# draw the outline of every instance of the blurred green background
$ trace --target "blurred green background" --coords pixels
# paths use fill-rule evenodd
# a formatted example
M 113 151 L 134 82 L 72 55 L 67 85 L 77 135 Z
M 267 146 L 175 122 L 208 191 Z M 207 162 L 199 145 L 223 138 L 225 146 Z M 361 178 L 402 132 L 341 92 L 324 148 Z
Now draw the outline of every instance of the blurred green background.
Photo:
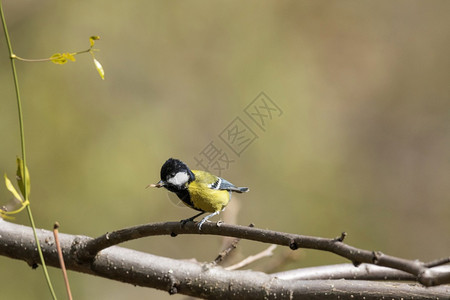
M 104 1 L 7 0 L 3 2 L 15 53 L 21 57 L 42 58 L 58 52 L 88 49 L 90 35 L 99 35 L 97 59 L 104 65 L 106 80 L 100 80 L 89 55 L 76 56 L 77 62 L 60 66 L 49 63 L 17 63 L 23 100 L 28 159 L 32 182 L 31 203 L 38 227 L 51 229 L 55 220 L 61 222 L 61 232 L 94 236 L 123 227 L 151 222 L 175 221 L 191 216 L 194 211 L 174 205 L 163 190 L 145 189 L 146 184 L 157 182 L 161 166 L 168 157 L 179 157 L 194 169 L 196 156 L 212 141 L 235 161 L 221 175 L 238 185 L 250 187 L 251 192 L 233 200 L 226 212 L 238 211 L 236 223 L 301 234 L 334 237 L 345 231 L 349 234 L 346 241 L 354 246 L 425 261 L 449 255 L 450 197 L 450 34 L 450 1 Z M 14 177 L 16 156 L 20 154 L 16 101 L 6 45 L 3 36 L 0 40 L 0 171 Z M 212 261 L 221 249 L 222 238 L 209 236 L 148 237 L 122 246 L 170 257 Z M 0 257 L 0 276 L 3 299 L 46 299 L 50 298 L 41 270 L 32 270 L 23 262 Z M 167 293 L 120 283 L 69 271 L 73 296 L 77 299 L 169 298 Z M 333 254 L 300 250 L 296 260 L 277 265 L 290 251 L 278 246 L 274 257 L 251 265 L 251 269 L 276 271 L 301 267 L 346 262 Z M 234 155 L 217 136 L 237 117 L 241 117 L 259 137 L 239 156 Z M 263 90 L 284 112 L 270 121 L 264 132 L 246 117 L 243 109 Z M 265 249 L 267 245 L 242 241 L 235 260 Z M 50 269 L 59 296 L 64 299 L 63 283 L 58 269 Z M 11 196 L 4 186 L 0 185 L 0 203 L 7 203 Z M 23 212 L 14 222 L 29 224 Z

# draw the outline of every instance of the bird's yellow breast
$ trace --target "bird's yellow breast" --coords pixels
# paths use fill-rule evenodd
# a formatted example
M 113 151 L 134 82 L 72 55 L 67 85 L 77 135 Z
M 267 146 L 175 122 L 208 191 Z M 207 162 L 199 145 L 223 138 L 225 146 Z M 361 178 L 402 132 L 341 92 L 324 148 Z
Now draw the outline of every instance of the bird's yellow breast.
M 188 188 L 191 200 L 195 208 L 202 210 L 206 212 L 213 212 L 220 211 L 227 206 L 231 196 L 229 191 L 225 190 L 221 190 L 211 189 L 209 185 L 213 184 L 218 178 L 208 172 L 193 170 L 194 175 L 196 176 L 196 180 L 190 183 Z

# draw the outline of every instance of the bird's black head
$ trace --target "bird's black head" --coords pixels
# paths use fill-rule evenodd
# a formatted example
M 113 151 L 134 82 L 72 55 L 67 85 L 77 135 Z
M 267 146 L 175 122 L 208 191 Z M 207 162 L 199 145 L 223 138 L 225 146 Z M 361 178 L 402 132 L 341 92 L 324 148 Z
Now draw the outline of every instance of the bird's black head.
M 175 192 L 186 189 L 186 184 L 195 180 L 195 176 L 186 164 L 181 161 L 177 159 L 169 158 L 163 165 L 160 174 L 162 180 L 158 183 L 170 191 Z

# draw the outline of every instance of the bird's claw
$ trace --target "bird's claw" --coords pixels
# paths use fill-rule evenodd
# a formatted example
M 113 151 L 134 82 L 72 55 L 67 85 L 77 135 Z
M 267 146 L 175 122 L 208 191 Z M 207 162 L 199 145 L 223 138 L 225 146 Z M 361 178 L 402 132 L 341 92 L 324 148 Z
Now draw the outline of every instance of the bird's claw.
M 198 227 L 200 231 L 202 226 L 207 220 L 208 219 L 206 219 L 201 220 L 198 224 Z

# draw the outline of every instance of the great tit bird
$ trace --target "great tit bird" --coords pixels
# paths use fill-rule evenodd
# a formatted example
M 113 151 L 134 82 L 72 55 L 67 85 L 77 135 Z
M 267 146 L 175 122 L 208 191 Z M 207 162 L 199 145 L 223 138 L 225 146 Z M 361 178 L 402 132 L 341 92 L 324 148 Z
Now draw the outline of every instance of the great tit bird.
M 184 163 L 177 159 L 169 158 L 163 165 L 160 172 L 161 180 L 156 184 L 152 184 L 148 186 L 160 188 L 163 187 L 177 195 L 182 200 L 184 204 L 200 212 L 192 217 L 181 221 L 184 225 L 187 221 L 192 221 L 197 217 L 205 213 L 210 213 L 201 220 L 198 224 L 200 231 L 202 225 L 210 218 L 218 214 L 225 209 L 231 199 L 232 192 L 243 193 L 249 190 L 247 187 L 237 187 L 223 178 L 218 177 L 205 171 L 192 170 Z

